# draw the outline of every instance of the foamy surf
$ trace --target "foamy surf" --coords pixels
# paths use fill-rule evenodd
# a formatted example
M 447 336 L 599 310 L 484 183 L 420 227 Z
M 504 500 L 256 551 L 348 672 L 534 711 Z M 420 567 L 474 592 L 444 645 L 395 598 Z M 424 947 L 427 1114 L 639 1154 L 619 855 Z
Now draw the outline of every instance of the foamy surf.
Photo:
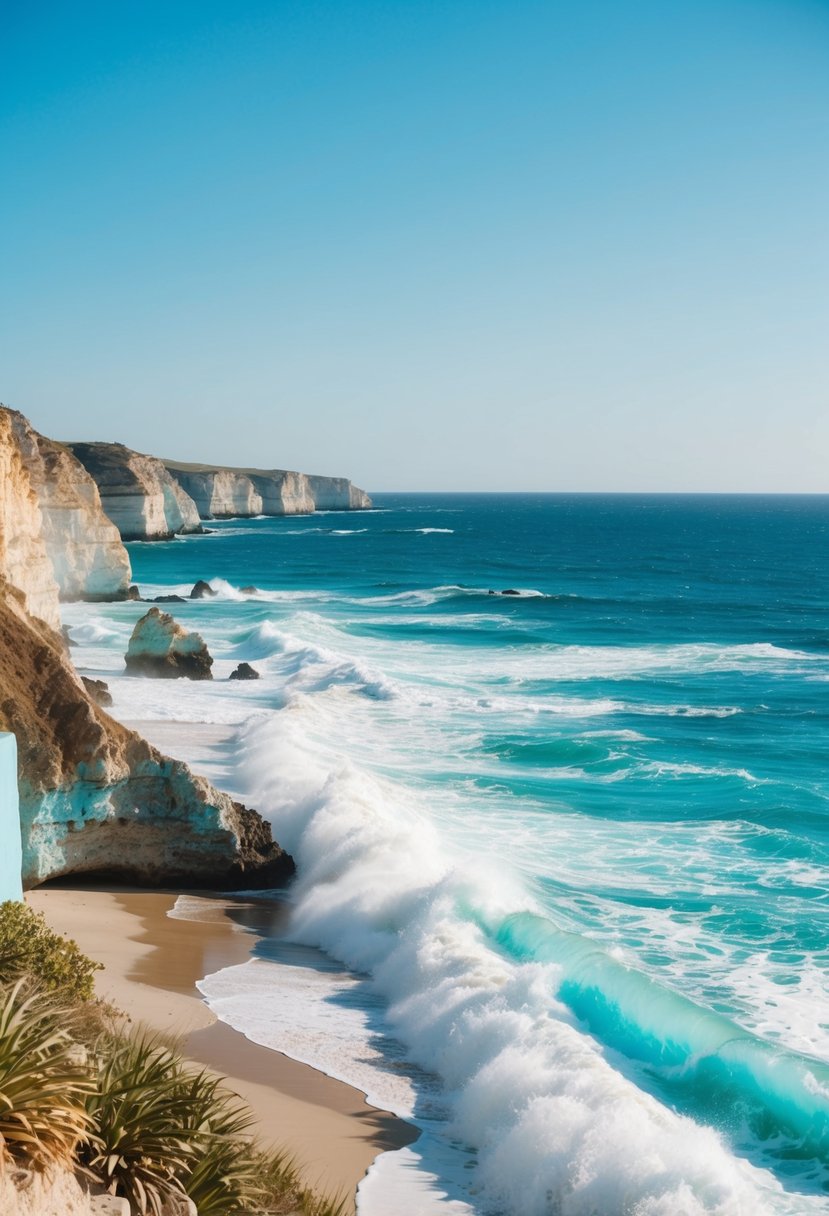
M 827 945 L 814 912 L 826 897 L 826 816 L 823 610 L 815 575 L 812 617 L 796 630 L 785 579 L 768 591 L 806 529 L 773 555 L 762 529 L 740 534 L 738 576 L 718 583 L 683 553 L 649 573 L 647 515 L 634 531 L 613 530 L 623 503 L 591 523 L 589 562 L 575 522 L 594 507 L 569 503 L 565 528 L 552 526 L 556 511 L 512 501 L 492 507 L 399 507 L 400 518 L 359 519 L 360 537 L 337 537 L 320 522 L 265 520 L 226 529 L 198 546 L 145 546 L 135 556 L 140 585 L 187 594 L 196 578 L 209 577 L 217 596 L 170 609 L 205 636 L 216 662 L 211 686 L 121 679 L 125 641 L 143 605 L 68 606 L 80 664 L 109 679 L 119 716 L 229 722 L 243 731 L 224 782 L 240 797 L 273 813 L 278 835 L 303 861 L 294 933 L 312 946 L 264 942 L 255 965 L 204 979 L 205 994 L 245 1033 L 346 1078 L 425 1129 L 417 1145 L 380 1159 L 359 1190 L 360 1213 L 499 1215 L 694 1213 L 742 1216 L 825 1211 L 826 1149 L 820 1134 L 829 1032 L 825 1024 Z M 233 665 L 253 661 L 262 679 L 244 686 L 226 680 Z M 691 525 L 658 534 L 660 554 Z M 453 535 L 417 534 L 449 522 Z M 755 588 L 745 570 L 764 571 Z
M 268 807 L 278 833 L 300 862 L 291 936 L 325 950 L 371 978 L 370 993 L 388 1002 L 384 1021 L 414 1064 L 442 1079 L 441 1093 L 449 1108 L 441 1134 L 435 1129 L 433 1096 L 428 1113 L 429 1136 L 438 1136 L 450 1156 L 458 1139 L 477 1149 L 448 1192 L 452 1201 L 475 1205 L 468 1210 L 542 1216 L 554 1210 L 584 1216 L 595 1212 L 740 1214 L 820 1211 L 819 1198 L 794 1208 L 769 1172 L 734 1156 L 716 1134 L 671 1111 L 619 1073 L 600 1044 L 581 1029 L 569 1008 L 556 997 L 568 970 L 561 961 L 544 963 L 536 947 L 527 962 L 494 950 L 487 926 L 506 925 L 528 898 L 500 872 L 474 878 L 471 857 L 451 857 L 412 803 L 391 802 L 393 792 L 347 764 L 330 773 L 315 768 L 307 740 L 293 718 L 254 724 L 246 733 L 243 762 L 259 804 Z M 419 1094 L 412 1105 L 383 1083 L 383 1067 L 373 1067 L 365 1021 L 351 1019 L 348 1048 L 335 1042 L 343 1027 L 341 990 L 327 978 L 315 993 L 305 973 L 287 980 L 287 1002 L 274 1017 L 281 980 L 273 973 L 273 1001 L 267 1001 L 268 975 L 254 962 L 245 977 L 224 972 L 203 982 L 202 989 L 215 1011 L 252 1036 L 359 1086 L 377 1103 L 419 1119 Z M 390 1194 L 375 1180 L 362 1190 L 360 1211 L 370 1216 L 389 1211 Z M 419 1179 L 416 1212 L 440 1212 L 443 1199 Z M 266 1030 L 254 1028 L 250 1011 L 270 1009 Z M 338 1024 L 334 1044 L 318 1031 L 328 1017 Z M 380 1172 L 396 1184 L 395 1171 L 385 1164 Z M 339 983 L 366 987 L 366 981 L 340 978 Z M 270 785 L 269 772 L 280 772 L 278 786 Z M 643 1004 L 658 1017 L 652 995 Z M 250 999 L 251 984 L 264 986 Z M 302 996 L 290 998 L 292 983 Z

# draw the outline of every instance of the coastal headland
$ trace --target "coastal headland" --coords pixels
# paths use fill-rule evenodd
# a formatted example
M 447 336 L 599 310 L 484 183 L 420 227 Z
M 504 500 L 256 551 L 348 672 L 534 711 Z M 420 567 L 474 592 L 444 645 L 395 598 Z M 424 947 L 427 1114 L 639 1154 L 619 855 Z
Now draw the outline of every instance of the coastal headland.
M 61 618 L 61 602 L 137 599 L 125 539 L 160 540 L 202 529 L 202 517 L 370 508 L 370 498 L 344 478 L 323 478 L 285 472 L 174 466 L 115 444 L 62 444 L 40 435 L 20 412 L 0 406 L 0 731 L 16 736 L 20 824 L 2 821 L 15 840 L 0 840 L 4 853 L 22 857 L 22 879 L 29 905 L 43 912 L 53 929 L 74 939 L 92 960 L 104 964 L 96 991 L 137 1023 L 183 1039 L 185 1056 L 225 1076 L 256 1115 L 259 1139 L 289 1152 L 308 1187 L 344 1197 L 345 1210 L 353 1210 L 356 1186 L 378 1152 L 410 1143 L 417 1133 L 396 1117 L 369 1107 L 360 1091 L 253 1043 L 216 1019 L 194 987 L 200 978 L 228 964 L 246 961 L 256 940 L 255 928 L 278 913 L 278 903 L 230 901 L 251 932 L 230 921 L 227 902 L 204 894 L 190 920 L 169 916 L 180 890 L 273 888 L 289 880 L 295 864 L 272 837 L 267 821 L 106 713 L 111 700 L 102 681 L 83 681 L 75 669 Z M 79 885 L 64 889 L 40 885 L 56 877 Z M 20 896 L 17 874 L 0 899 Z

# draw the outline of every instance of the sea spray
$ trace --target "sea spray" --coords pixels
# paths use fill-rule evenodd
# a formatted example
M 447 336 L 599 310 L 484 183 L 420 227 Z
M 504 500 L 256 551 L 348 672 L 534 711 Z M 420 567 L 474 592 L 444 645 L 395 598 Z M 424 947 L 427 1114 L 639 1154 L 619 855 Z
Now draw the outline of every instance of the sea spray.
M 473 856 L 448 856 L 427 820 L 394 790 L 346 762 L 325 773 L 301 725 L 307 707 L 298 701 L 277 721 L 260 722 L 248 730 L 243 764 L 280 837 L 296 856 L 300 867 L 291 932 L 296 939 L 320 946 L 358 972 L 370 973 L 378 991 L 388 1000 L 387 1021 L 414 1063 L 440 1077 L 452 1109 L 445 1133 L 475 1147 L 478 1162 L 472 1187 L 479 1210 L 541 1216 L 552 1211 L 581 1216 L 596 1212 L 703 1213 L 786 1212 L 788 1202 L 771 1176 L 733 1157 L 715 1133 L 671 1112 L 620 1073 L 556 995 L 563 981 L 560 965 L 517 961 L 493 949 L 482 924 L 505 923 L 527 899 L 520 886 Z
M 524 1195 L 564 1214 L 595 1201 L 598 1212 L 699 1211 L 808 1213 L 827 1210 L 822 1070 L 829 1055 L 825 1007 L 829 950 L 820 911 L 827 897 L 826 681 L 829 676 L 824 504 L 810 500 L 511 498 L 388 499 L 385 514 L 360 515 L 358 536 L 346 520 L 285 519 L 218 525 L 211 537 L 133 548 L 135 575 L 146 594 L 188 594 L 196 579 L 210 578 L 218 596 L 174 606 L 174 614 L 209 640 L 216 678 L 209 689 L 122 679 L 124 643 L 144 605 L 66 605 L 69 626 L 97 624 L 72 652 L 86 674 L 109 680 L 118 716 L 182 724 L 174 749 L 202 764 L 199 723 L 228 724 L 256 748 L 229 747 L 224 784 L 252 802 L 270 803 L 284 835 L 329 859 L 299 891 L 303 932 L 332 952 L 271 940 L 251 966 L 207 978 L 205 989 L 233 1024 L 263 1042 L 336 1069 L 425 1129 L 416 1146 L 383 1156 L 360 1189 L 361 1214 L 528 1210 Z M 226 679 L 237 662 L 254 660 L 262 678 L 246 687 Z M 495 1033 L 501 1024 L 518 1030 L 508 1046 Z

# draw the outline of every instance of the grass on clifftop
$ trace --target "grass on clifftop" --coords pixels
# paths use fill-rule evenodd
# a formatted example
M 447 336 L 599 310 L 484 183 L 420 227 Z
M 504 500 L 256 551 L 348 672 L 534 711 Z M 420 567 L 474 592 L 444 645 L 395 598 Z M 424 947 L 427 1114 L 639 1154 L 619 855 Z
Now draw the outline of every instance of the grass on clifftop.
M 308 1192 L 301 1183 L 298 1170 L 285 1154 L 266 1151 L 249 1135 L 255 1116 L 219 1078 L 190 1064 L 161 1037 L 130 1028 L 126 1018 L 93 999 L 93 976 L 99 965 L 87 958 L 74 943 L 50 931 L 43 918 L 22 903 L 0 903 L 0 1170 L 7 1161 L 43 1172 L 55 1168 L 74 1170 L 129 1201 L 137 1216 L 160 1216 L 173 1196 L 190 1196 L 202 1216 L 302 1214 L 306 1216 L 341 1216 L 346 1205 Z

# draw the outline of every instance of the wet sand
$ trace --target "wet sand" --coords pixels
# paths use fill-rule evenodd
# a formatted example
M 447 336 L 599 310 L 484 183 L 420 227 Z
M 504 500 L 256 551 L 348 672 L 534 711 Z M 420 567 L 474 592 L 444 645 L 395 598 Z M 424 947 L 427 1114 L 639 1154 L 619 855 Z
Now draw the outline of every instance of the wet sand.
M 227 1077 L 230 1087 L 246 1099 L 258 1118 L 260 1138 L 295 1157 L 308 1184 L 326 1192 L 353 1197 L 360 1179 L 379 1152 L 404 1146 L 418 1137 L 415 1129 L 397 1117 L 369 1106 L 360 1091 L 283 1055 L 253 1043 L 214 1017 L 194 986 L 197 980 L 221 968 L 247 961 L 257 937 L 234 920 L 260 931 L 281 914 L 279 906 L 261 901 L 229 901 L 208 896 L 187 900 L 198 919 L 179 919 L 166 916 L 178 898 L 175 892 L 72 888 L 55 886 L 29 892 L 27 900 L 55 929 L 76 940 L 82 950 L 105 967 L 96 979 L 97 994 L 154 1029 L 182 1036 L 185 1055 Z

